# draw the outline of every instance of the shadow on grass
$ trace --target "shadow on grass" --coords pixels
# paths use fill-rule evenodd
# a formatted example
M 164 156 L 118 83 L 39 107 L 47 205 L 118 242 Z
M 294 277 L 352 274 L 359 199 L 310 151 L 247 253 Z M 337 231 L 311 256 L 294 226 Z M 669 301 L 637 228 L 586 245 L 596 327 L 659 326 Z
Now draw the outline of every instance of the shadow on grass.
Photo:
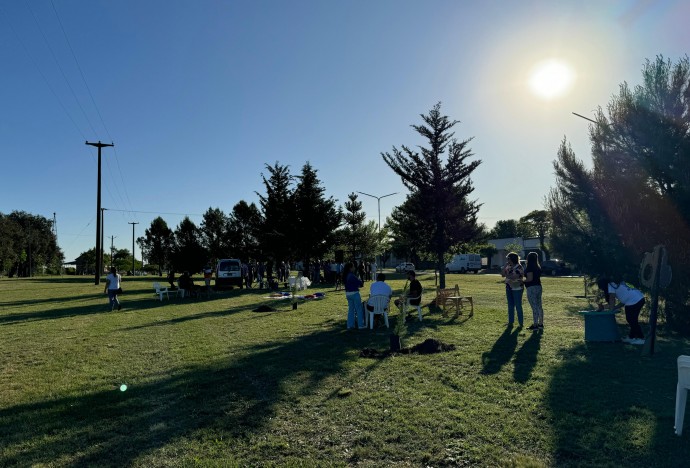
M 517 347 L 518 337 L 521 327 L 516 327 L 508 326 L 499 337 L 489 352 L 483 353 L 482 358 L 483 368 L 481 373 L 490 375 L 500 372 L 501 368 L 511 360 Z
M 68 302 L 77 302 L 85 300 L 93 300 L 96 296 L 96 294 L 81 294 L 83 295 L 73 296 L 68 298 L 62 297 L 58 297 L 39 299 L 30 299 L 4 302 L 0 302 L 0 307 L 14 307 L 31 306 L 41 304 L 51 304 Z
M 651 357 L 641 357 L 641 348 L 619 343 L 584 343 L 561 353 L 563 364 L 554 372 L 545 400 L 551 411 L 551 421 L 556 444 L 553 460 L 556 466 L 580 466 L 584 463 L 590 466 L 646 466 L 669 467 L 686 466 L 690 456 L 690 446 L 688 434 L 678 437 L 673 434 L 675 393 L 677 378 L 676 358 L 687 351 L 687 343 L 682 340 L 667 341 L 662 339 L 660 343 L 661 352 Z
M 319 385 L 327 377 L 344 371 L 344 363 L 351 350 L 360 348 L 362 337 L 344 333 L 340 328 L 315 332 L 287 342 L 273 342 L 253 349 L 251 354 L 236 361 L 216 361 L 210 364 L 182 371 L 149 383 L 139 384 L 128 382 L 129 389 L 122 393 L 115 385 L 110 389 L 86 390 L 83 395 L 18 405 L 0 410 L 0 436 L 3 441 L 0 462 L 3 466 L 12 465 L 53 464 L 75 466 L 129 466 L 138 458 L 181 440 L 194 440 L 202 446 L 209 443 L 227 457 L 235 455 L 245 464 L 257 464 L 277 456 L 298 455 L 284 444 L 257 444 L 257 435 L 269 430 L 265 427 L 275 414 L 275 406 L 318 391 Z M 166 454 L 154 454 L 161 464 L 165 464 Z
M 536 331 L 531 331 L 531 335 L 523 344 L 519 350 L 515 353 L 514 370 L 514 379 L 516 382 L 523 383 L 528 382 L 537 363 L 537 359 L 541 344 L 541 340 L 543 332 L 541 329 Z

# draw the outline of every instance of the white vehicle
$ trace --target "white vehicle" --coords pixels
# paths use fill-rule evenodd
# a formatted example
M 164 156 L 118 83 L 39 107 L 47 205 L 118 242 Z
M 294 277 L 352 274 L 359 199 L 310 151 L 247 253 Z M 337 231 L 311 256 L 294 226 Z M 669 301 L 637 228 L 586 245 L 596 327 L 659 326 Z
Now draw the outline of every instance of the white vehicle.
M 235 286 L 242 287 L 241 262 L 239 259 L 219 259 L 216 269 L 216 277 L 215 284 L 217 287 L 230 286 Z
M 458 254 L 453 256 L 451 262 L 446 264 L 446 273 L 465 273 L 469 271 L 476 273 L 482 268 L 481 261 L 481 256 L 478 254 Z
M 401 263 L 395 267 L 396 272 L 403 272 L 412 271 L 415 269 L 415 265 L 413 263 L 406 262 L 402 263 Z

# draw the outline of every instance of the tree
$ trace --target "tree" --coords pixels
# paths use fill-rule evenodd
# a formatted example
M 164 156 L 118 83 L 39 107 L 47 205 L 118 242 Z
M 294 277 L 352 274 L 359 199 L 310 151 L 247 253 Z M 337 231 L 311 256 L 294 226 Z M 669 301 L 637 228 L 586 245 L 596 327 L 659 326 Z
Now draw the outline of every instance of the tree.
M 230 249 L 229 242 L 229 218 L 218 208 L 210 208 L 204 213 L 202 222 L 200 226 L 201 241 L 208 253 L 211 262 L 216 263 L 219 258 L 227 258 Z
M 393 208 L 391 214 L 387 220 L 386 225 L 390 232 L 391 242 L 391 249 L 394 254 L 399 257 L 416 262 L 426 247 L 431 241 L 430 234 L 432 231 L 432 226 L 427 219 L 416 216 L 411 216 L 410 213 L 416 213 L 424 208 L 418 205 L 422 203 L 421 197 L 417 191 L 407 197 L 403 204 Z
M 233 208 L 232 212 L 229 216 L 228 234 L 229 238 L 229 256 L 238 258 L 246 262 L 253 258 L 257 258 L 260 250 L 258 238 L 263 221 L 260 211 L 254 203 L 248 204 L 245 200 L 240 200 Z
M 4 214 L 0 213 L 0 271 L 9 271 L 13 265 L 17 265 L 19 258 L 19 253 L 18 246 L 20 242 L 21 234 L 21 228 L 15 221 Z
M 434 254 L 440 277 L 440 286 L 445 287 L 444 255 L 448 248 L 456 243 L 476 238 L 480 231 L 477 222 L 477 215 L 480 205 L 467 197 L 474 191 L 470 176 L 482 161 L 465 162 L 473 155 L 468 146 L 472 138 L 458 142 L 450 130 L 458 123 L 440 114 L 441 103 L 437 103 L 426 115 L 421 115 L 424 124 L 412 126 L 417 133 L 428 140 L 429 147 L 420 147 L 420 154 L 403 145 L 400 150 L 394 146 L 391 153 L 382 153 L 383 159 L 396 174 L 401 177 L 402 182 L 411 192 L 410 196 L 420 197 L 418 203 L 411 204 L 415 211 L 407 214 L 411 217 L 415 216 L 424 221 L 430 230 L 428 234 L 429 240 L 425 249 Z M 445 165 L 443 159 L 446 154 Z
M 34 215 L 21 211 L 14 211 L 8 215 L 3 223 L 5 233 L 10 237 L 1 239 L 0 242 L 10 245 L 15 254 L 5 253 L 6 259 L 12 258 L 13 262 L 10 266 L 9 276 L 16 274 L 20 276 L 31 276 L 37 268 L 64 262 L 64 256 L 58 245 L 52 229 L 52 221 L 40 215 Z
M 595 125 L 590 126 L 590 138 L 592 142 L 592 166 L 589 170 L 574 154 L 564 139 L 554 165 L 556 172 L 556 186 L 549 195 L 548 206 L 552 219 L 551 246 L 579 265 L 581 270 L 590 275 L 608 275 L 618 279 L 637 280 L 640 261 L 644 252 L 649 251 L 657 244 L 666 245 L 673 270 L 673 283 L 666 291 L 665 311 L 667 320 L 680 329 L 690 329 L 690 316 L 686 305 L 690 297 L 690 271 L 685 267 L 690 261 L 690 111 L 690 63 L 686 57 L 673 64 L 659 56 L 654 62 L 647 61 L 642 71 L 642 84 L 631 90 L 626 83 L 621 84 L 619 93 L 611 98 L 606 113 L 599 108 Z
M 93 248 L 81 253 L 75 260 L 76 264 L 76 270 L 77 274 L 90 274 L 95 272 L 96 264 L 96 253 L 95 248 Z
M 293 246 L 298 257 L 305 261 L 305 269 L 309 270 L 310 260 L 321 260 L 334 242 L 336 229 L 340 226 L 342 219 L 342 213 L 336 206 L 335 200 L 331 197 L 325 198 L 325 191 L 317 177 L 317 171 L 307 162 L 302 169 L 301 175 L 297 177 L 298 182 L 292 197 L 295 211 Z
M 172 264 L 176 271 L 188 271 L 192 273 L 200 271 L 208 261 L 208 252 L 204 249 L 201 239 L 202 235 L 200 229 L 186 216 L 177 227 L 174 233 L 174 245 L 172 257 Z
M 358 201 L 358 197 L 356 193 L 350 193 L 344 205 L 345 210 L 343 216 L 345 225 L 342 231 L 342 240 L 350 254 L 350 261 L 354 260 L 365 249 L 367 231 L 365 225 L 366 214 L 362 210 L 362 203 Z
M 262 250 L 260 254 L 263 259 L 268 258 L 275 262 L 289 259 L 294 250 L 293 244 L 294 238 L 294 205 L 292 199 L 292 178 L 288 166 L 284 166 L 276 162 L 273 166 L 265 165 L 270 175 L 268 179 L 262 174 L 261 176 L 266 190 L 266 195 L 256 194 L 259 196 L 263 222 L 259 232 L 259 244 Z
M 522 223 L 516 220 L 509 219 L 511 220 L 501 220 L 497 221 L 494 227 L 490 232 L 490 238 L 497 239 L 501 239 L 521 237 L 532 237 L 536 232 L 531 231 L 531 226 Z
M 169 229 L 167 224 L 161 217 L 157 217 L 152 222 L 150 228 L 145 230 L 145 236 L 139 237 L 137 242 L 142 252 L 150 263 L 158 266 L 158 275 L 162 277 L 162 270 L 167 264 L 169 260 L 174 242 L 173 232 Z
M 545 239 L 550 229 L 551 223 L 549 212 L 545 210 L 534 210 L 520 219 L 520 224 L 524 226 L 529 226 L 539 239 L 540 243 L 540 249 L 544 252 L 546 259 L 550 258 L 550 254 L 545 244 Z

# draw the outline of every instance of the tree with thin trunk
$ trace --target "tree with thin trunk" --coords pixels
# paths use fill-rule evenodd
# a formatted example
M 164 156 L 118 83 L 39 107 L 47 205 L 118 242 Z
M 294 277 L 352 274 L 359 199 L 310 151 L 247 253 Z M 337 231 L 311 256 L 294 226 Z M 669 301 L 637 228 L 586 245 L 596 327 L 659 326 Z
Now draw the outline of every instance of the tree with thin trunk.
M 399 149 L 394 146 L 391 153 L 382 153 L 382 157 L 388 165 L 401 179 L 403 183 L 411 192 L 409 196 L 419 197 L 419 202 L 412 205 L 418 208 L 407 214 L 412 217 L 419 217 L 431 232 L 425 233 L 429 238 L 426 250 L 434 254 L 440 277 L 440 286 L 445 288 L 445 279 L 444 256 L 449 247 L 459 242 L 467 242 L 480 236 L 480 228 L 477 222 L 477 214 L 481 205 L 468 197 L 474 190 L 470 177 L 472 173 L 480 164 L 481 160 L 467 161 L 474 155 L 469 148 L 470 139 L 458 142 L 450 130 L 458 123 L 441 114 L 441 104 L 437 103 L 426 115 L 422 114 L 423 125 L 412 125 L 413 129 L 428 141 L 429 147 L 419 146 L 420 153 L 404 145 Z

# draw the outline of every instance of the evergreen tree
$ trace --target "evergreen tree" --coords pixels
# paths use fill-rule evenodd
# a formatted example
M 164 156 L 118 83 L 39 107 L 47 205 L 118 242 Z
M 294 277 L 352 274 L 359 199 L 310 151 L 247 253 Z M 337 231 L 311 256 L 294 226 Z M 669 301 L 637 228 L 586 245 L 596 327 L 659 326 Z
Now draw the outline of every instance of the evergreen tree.
M 242 200 L 233 207 L 233 210 L 229 217 L 229 257 L 238 258 L 245 262 L 257 258 L 260 250 L 258 238 L 263 222 L 260 211 L 254 203 L 248 204 L 246 201 Z
M 151 222 L 151 226 L 145 230 L 145 235 L 137 239 L 138 245 L 150 264 L 158 266 L 158 275 L 162 277 L 162 271 L 169 261 L 174 243 L 173 231 L 169 229 L 167 224 L 161 217 L 157 217 Z
M 56 239 L 52 229 L 52 221 L 40 215 L 34 215 L 21 211 L 14 211 L 8 215 L 3 223 L 7 238 L 0 238 L 0 243 L 9 245 L 15 254 L 6 253 L 8 260 L 3 260 L 10 265 L 8 276 L 32 276 L 38 269 L 48 265 L 61 264 L 64 258 L 62 251 L 58 247 Z M 9 259 L 14 260 L 10 264 Z
M 419 196 L 419 201 L 410 205 L 416 211 L 407 213 L 411 217 L 418 217 L 430 231 L 427 235 L 429 240 L 424 249 L 433 253 L 440 276 L 440 286 L 445 287 L 445 265 L 444 256 L 449 247 L 457 243 L 474 239 L 479 235 L 480 230 L 477 223 L 477 215 L 480 205 L 467 197 L 475 190 L 469 177 L 482 161 L 465 162 L 473 155 L 468 147 L 470 139 L 458 142 L 451 130 L 458 122 L 441 115 L 439 102 L 429 111 L 428 115 L 421 115 L 424 124 L 412 126 L 417 133 L 428 140 L 429 147 L 420 147 L 421 154 L 403 145 L 400 150 L 394 146 L 391 153 L 382 153 L 383 159 L 396 174 L 401 177 L 403 183 L 410 191 L 412 196 Z M 445 165 L 443 159 L 446 154 Z
M 690 295 L 690 273 L 685 266 L 690 262 L 690 119 L 690 63 L 686 57 L 673 64 L 659 56 L 653 62 L 647 61 L 642 71 L 642 84 L 632 89 L 625 83 L 621 84 L 619 94 L 612 97 L 605 114 L 600 108 L 596 117 L 597 123 L 589 128 L 592 142 L 592 166 L 589 170 L 573 153 L 566 141 L 562 142 L 555 165 L 557 179 L 548 199 L 549 210 L 553 221 L 551 242 L 554 248 L 578 264 L 584 272 L 594 276 L 603 274 L 636 282 L 643 253 L 652 250 L 656 244 L 665 244 L 673 271 L 673 282 L 666 292 L 665 311 L 667 320 L 679 329 L 690 330 L 690 315 L 687 305 Z
M 223 211 L 218 208 L 209 208 L 204 214 L 200 229 L 202 244 L 209 254 L 210 263 L 215 264 L 219 258 L 227 258 L 229 253 L 229 220 Z
M 317 177 L 317 171 L 307 162 L 302 169 L 301 175 L 297 177 L 298 182 L 293 195 L 293 200 L 295 209 L 294 236 L 293 246 L 297 257 L 305 261 L 305 268 L 308 272 L 311 260 L 321 260 L 335 240 L 335 233 L 340 225 L 342 218 L 342 213 L 336 207 L 336 202 L 332 197 L 326 198 L 325 191 Z
M 261 260 L 270 259 L 275 262 L 288 260 L 294 252 L 294 235 L 295 213 L 292 197 L 292 177 L 287 166 L 283 166 L 277 162 L 272 166 L 265 166 L 270 175 L 268 179 L 262 174 L 261 176 L 266 190 L 266 195 L 256 193 L 259 196 L 263 222 L 259 234 L 259 244 L 262 251 L 260 255 Z
M 208 254 L 202 244 L 202 235 L 200 229 L 186 216 L 177 227 L 174 233 L 174 246 L 172 258 L 172 264 L 176 271 L 188 271 L 193 274 L 202 270 L 202 269 L 208 261 Z
M 345 210 L 343 216 L 345 227 L 342 229 L 341 238 L 349 253 L 349 257 L 348 261 L 352 261 L 358 257 L 358 254 L 362 254 L 366 244 L 367 230 L 365 224 L 366 215 L 362 210 L 362 203 L 359 201 L 356 193 L 350 193 L 344 205 Z

